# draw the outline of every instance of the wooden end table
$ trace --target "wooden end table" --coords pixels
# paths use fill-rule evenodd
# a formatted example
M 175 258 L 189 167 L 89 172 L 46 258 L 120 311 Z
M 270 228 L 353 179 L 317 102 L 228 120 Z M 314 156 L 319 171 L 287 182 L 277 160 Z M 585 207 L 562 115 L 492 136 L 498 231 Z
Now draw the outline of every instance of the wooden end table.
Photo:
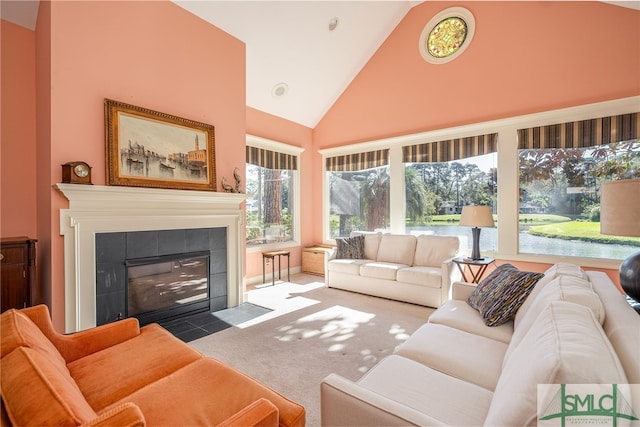
M 285 250 L 278 251 L 262 252 L 263 262 L 263 283 L 265 283 L 265 265 L 267 259 L 271 259 L 272 265 L 272 285 L 275 285 L 275 258 L 278 257 L 278 268 L 279 278 L 281 281 L 281 257 L 284 256 L 287 258 L 287 273 L 288 275 L 287 280 L 290 281 L 290 252 Z
M 476 284 L 480 281 L 488 266 L 494 263 L 496 259 L 490 258 L 486 258 L 474 259 L 466 257 L 457 257 L 452 260 L 458 267 L 462 275 L 463 281 Z M 471 276 L 471 280 L 468 279 L 465 272 L 467 266 Z M 473 267 L 478 267 L 475 271 Z

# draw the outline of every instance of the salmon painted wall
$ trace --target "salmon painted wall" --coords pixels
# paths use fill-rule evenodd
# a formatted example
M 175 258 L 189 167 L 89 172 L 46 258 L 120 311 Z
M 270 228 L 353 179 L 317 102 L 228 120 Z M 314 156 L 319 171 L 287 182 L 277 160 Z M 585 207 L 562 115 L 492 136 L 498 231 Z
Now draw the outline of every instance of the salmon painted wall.
M 35 35 L 33 31 L 6 21 L 0 21 L 1 58 L 2 68 L 1 79 L 2 95 L 1 99 L 0 164 L 0 236 L 5 237 L 27 236 L 33 238 L 37 237 L 36 216 L 36 196 L 34 191 L 36 179 L 36 97 L 35 74 Z
M 356 77 L 314 130 L 314 144 L 317 149 L 425 131 L 632 96 L 640 94 L 640 11 L 598 2 L 437 2 L 423 2 L 411 10 Z M 453 6 L 463 6 L 474 14 L 476 25 L 475 35 L 468 49 L 460 56 L 447 64 L 434 65 L 423 60 L 418 50 L 418 39 L 426 23 L 440 11 Z M 615 41 L 606 35 L 615 34 Z
M 317 242 L 314 238 L 313 227 L 309 227 L 309 224 L 315 224 L 321 221 L 321 215 L 308 200 L 314 189 L 313 178 L 313 164 L 320 155 L 314 153 L 312 147 L 312 129 L 298 124 L 263 112 L 247 106 L 246 123 L 247 134 L 256 136 L 298 147 L 305 149 L 300 156 L 301 161 L 299 166 L 301 194 L 300 214 L 302 219 L 300 240 L 301 246 L 294 246 L 287 248 L 291 253 L 290 258 L 291 266 L 301 266 L 301 248 Z M 246 253 L 246 277 L 260 276 L 262 272 L 262 257 L 260 252 Z
M 40 210 L 42 229 L 50 228 L 50 250 L 44 264 L 50 266 L 51 306 L 55 326 L 62 331 L 64 320 L 64 285 L 63 240 L 59 233 L 59 209 L 67 207 L 66 199 L 50 187 L 61 180 L 60 165 L 71 160 L 86 160 L 92 167 L 93 184 L 105 185 L 104 97 L 210 124 L 215 125 L 217 182 L 224 176 L 230 176 L 234 167 L 245 163 L 245 47 L 243 43 L 170 2 L 157 2 L 46 2 L 40 13 L 48 16 L 37 31 L 44 42 L 38 53 L 39 94 L 40 103 L 40 85 L 50 98 L 38 119 L 39 131 L 50 140 L 49 159 L 43 156 L 41 173 L 46 175 L 39 188 L 39 196 L 50 201 Z M 45 43 L 51 44 L 48 53 Z

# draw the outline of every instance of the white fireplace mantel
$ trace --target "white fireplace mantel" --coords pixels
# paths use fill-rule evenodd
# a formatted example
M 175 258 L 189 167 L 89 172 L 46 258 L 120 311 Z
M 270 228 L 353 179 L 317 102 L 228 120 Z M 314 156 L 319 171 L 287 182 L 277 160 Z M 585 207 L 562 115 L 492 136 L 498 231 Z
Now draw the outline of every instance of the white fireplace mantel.
M 243 272 L 244 256 L 241 227 L 245 224 L 241 205 L 245 200 L 245 194 L 131 187 L 67 184 L 57 184 L 53 187 L 60 191 L 69 201 L 69 208 L 60 210 L 60 234 L 64 236 L 65 286 L 65 329 L 68 334 L 96 326 L 96 296 L 95 237 L 96 233 L 222 227 L 227 227 L 227 307 L 234 307 L 244 302 Z

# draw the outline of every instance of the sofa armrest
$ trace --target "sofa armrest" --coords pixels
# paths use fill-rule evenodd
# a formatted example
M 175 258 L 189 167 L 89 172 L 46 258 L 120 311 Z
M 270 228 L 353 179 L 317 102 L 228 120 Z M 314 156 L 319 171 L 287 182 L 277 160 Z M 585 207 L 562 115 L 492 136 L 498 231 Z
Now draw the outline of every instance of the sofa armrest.
M 321 423 L 325 426 L 370 425 L 387 426 L 405 426 L 409 425 L 424 426 L 444 425 L 442 422 L 414 409 L 365 388 L 356 383 L 336 374 L 330 374 L 321 382 Z
M 68 335 L 58 333 L 53 327 L 47 305 L 40 305 L 20 310 L 34 322 L 43 333 L 52 343 L 60 353 L 67 363 L 120 343 L 139 335 L 140 331 L 138 320 L 134 318 L 130 318 L 118 321 Z
M 441 283 L 442 291 L 441 298 L 442 304 L 451 298 L 451 284 L 461 279 L 461 274 L 458 268 L 453 262 L 453 257 L 442 262 L 441 267 Z
M 337 247 L 332 247 L 326 251 L 325 252 L 325 263 L 331 260 L 336 259 L 337 249 Z
M 267 399 L 262 397 L 230 417 L 218 425 L 218 427 L 247 426 L 247 427 L 254 426 L 266 427 L 268 426 L 277 427 L 279 424 L 279 412 L 276 406 Z
M 101 413 L 95 418 L 88 422 L 81 425 L 81 427 L 97 427 L 101 426 L 106 427 L 112 426 L 133 427 L 142 427 L 146 425 L 146 422 L 144 417 L 138 406 L 131 402 L 127 402 L 107 410 Z
M 472 283 L 457 281 L 452 284 L 452 299 L 455 300 L 467 301 L 467 300 L 477 285 Z

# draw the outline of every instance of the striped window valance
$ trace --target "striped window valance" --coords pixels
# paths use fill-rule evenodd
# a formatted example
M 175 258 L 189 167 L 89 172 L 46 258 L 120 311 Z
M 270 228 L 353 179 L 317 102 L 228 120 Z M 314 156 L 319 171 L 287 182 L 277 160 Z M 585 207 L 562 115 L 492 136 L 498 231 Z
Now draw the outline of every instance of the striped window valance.
M 269 169 L 274 169 L 297 170 L 297 156 L 287 154 L 250 146 L 246 146 L 246 162 L 258 166 Z
M 640 138 L 640 113 L 632 113 L 586 120 L 536 127 L 518 130 L 518 149 L 544 149 L 583 148 L 636 139 Z
M 326 171 L 332 171 L 352 172 L 389 165 L 389 149 L 383 149 L 374 151 L 330 157 L 326 159 Z
M 403 159 L 403 163 L 416 162 L 447 162 L 492 153 L 497 151 L 497 133 L 432 142 L 402 147 Z

